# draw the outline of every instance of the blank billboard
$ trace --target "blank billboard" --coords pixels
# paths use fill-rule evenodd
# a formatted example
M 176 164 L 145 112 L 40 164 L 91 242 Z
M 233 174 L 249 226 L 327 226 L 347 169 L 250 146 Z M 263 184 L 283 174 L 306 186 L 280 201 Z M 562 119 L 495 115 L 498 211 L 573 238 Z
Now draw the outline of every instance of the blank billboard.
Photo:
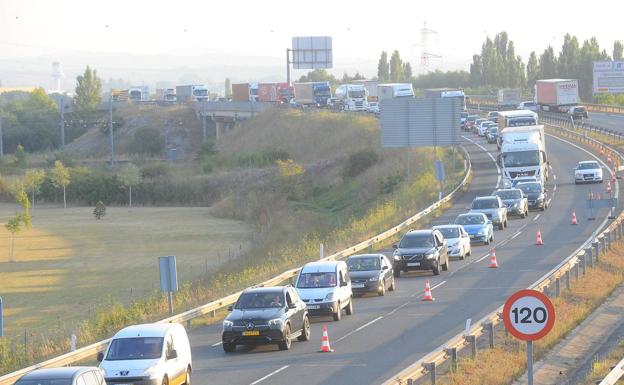
M 332 38 L 328 36 L 313 36 L 309 37 L 292 37 L 292 61 L 294 69 L 323 69 L 332 68 L 333 64 L 332 42 Z

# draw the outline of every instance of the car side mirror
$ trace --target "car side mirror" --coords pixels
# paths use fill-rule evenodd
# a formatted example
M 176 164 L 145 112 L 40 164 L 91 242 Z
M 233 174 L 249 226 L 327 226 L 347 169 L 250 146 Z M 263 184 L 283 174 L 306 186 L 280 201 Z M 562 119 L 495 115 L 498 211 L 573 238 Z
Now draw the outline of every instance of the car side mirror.
M 227 310 L 231 312 L 232 310 L 233 312 L 234 307 L 235 306 L 232 305 L 228 306 Z
M 173 349 L 167 353 L 167 360 L 174 359 L 176 359 L 178 357 L 177 350 Z
M 488 219 L 487 224 L 492 224 L 492 222 L 493 221 L 489 220 Z
M 287 307 L 290 309 L 296 309 L 297 306 L 296 303 L 289 303 Z
M 348 283 L 346 282 L 348 281 L 342 281 L 340 285 L 342 287 L 346 287 Z
M 104 358 L 104 353 L 102 352 L 98 352 L 97 355 L 97 360 L 98 362 L 102 362 Z
M 382 268 L 382 270 L 388 270 L 388 266 L 386 265 L 385 264 Z
M 393 244 L 392 247 L 394 249 L 398 249 L 398 245 L 397 244 Z

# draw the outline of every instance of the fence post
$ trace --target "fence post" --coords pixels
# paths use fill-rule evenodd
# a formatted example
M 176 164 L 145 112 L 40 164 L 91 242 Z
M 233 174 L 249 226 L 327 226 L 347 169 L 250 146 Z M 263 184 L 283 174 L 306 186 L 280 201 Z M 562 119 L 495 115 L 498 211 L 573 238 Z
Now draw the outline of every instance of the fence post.
M 471 345 L 471 357 L 474 359 L 476 357 L 477 351 L 476 340 L 476 336 L 472 335 L 468 335 L 466 336 L 465 337 L 466 341 Z
M 583 254 L 580 258 L 581 260 L 582 266 L 582 274 L 585 275 L 586 273 L 586 254 Z
M 560 278 L 558 277 L 556 277 L 555 282 L 555 297 L 559 297 L 560 295 Z
M 608 250 L 611 250 L 612 246 L 611 244 L 612 242 L 612 230 L 609 230 L 606 234 L 606 241 L 607 245 L 606 245 Z
M 607 251 L 607 236 L 606 236 L 603 234 L 600 239 L 600 245 L 602 253 L 605 254 Z M 596 261 L 598 261 L 598 257 L 597 255 Z
M 580 257 L 576 264 L 574 265 L 575 269 L 575 280 L 578 281 L 579 277 L 579 272 L 580 268 L 579 266 L 581 262 Z
M 455 371 L 457 368 L 457 348 L 455 347 L 451 348 L 446 349 L 446 353 L 450 356 L 451 360 L 451 367 L 452 371 Z
M 494 348 L 494 326 L 492 322 L 487 322 L 484 324 L 484 328 L 488 331 L 489 343 L 490 348 Z
M 436 363 L 434 362 L 432 362 L 428 364 L 428 369 L 430 373 L 431 384 L 434 385 L 436 384 Z
M 190 331 L 192 324 L 192 320 L 190 319 L 186 321 L 186 327 L 187 331 Z
M 408 380 L 407 378 L 407 385 L 414 385 L 414 383 L 413 379 L 409 378 Z
M 570 270 L 567 270 L 565 274 L 566 291 L 571 289 L 570 275 Z

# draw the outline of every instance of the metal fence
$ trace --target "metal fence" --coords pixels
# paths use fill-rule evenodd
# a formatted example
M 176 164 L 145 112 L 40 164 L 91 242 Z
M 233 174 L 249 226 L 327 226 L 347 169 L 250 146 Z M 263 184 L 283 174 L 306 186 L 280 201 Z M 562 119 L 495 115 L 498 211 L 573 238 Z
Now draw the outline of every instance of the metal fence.
M 620 114 L 624 114 L 624 106 L 611 105 L 588 103 L 579 103 L 586 107 L 588 111 L 593 112 L 598 112 Z M 470 104 L 475 106 L 479 105 L 487 108 L 490 106 L 497 106 L 497 97 L 489 95 L 467 95 L 469 98 Z M 532 96 L 526 99 L 531 100 Z
M 622 359 L 608 374 L 599 384 L 600 385 L 616 385 L 619 380 L 623 377 L 624 377 L 624 359 Z
M 463 332 L 455 336 L 439 347 L 397 374 L 385 381 L 382 385 L 411 385 L 428 377 L 433 385 L 436 381 L 436 367 L 450 360 L 452 365 L 456 364 L 458 352 L 470 346 L 472 357 L 477 354 L 477 340 L 487 334 L 490 348 L 494 346 L 494 327 L 502 323 L 502 305 L 494 311 L 484 317 L 474 324 L 467 333 Z M 603 231 L 587 240 L 574 252 L 553 269 L 533 284 L 529 288 L 540 291 L 555 297 L 560 295 L 562 290 L 571 288 L 573 279 L 578 280 L 581 274 L 585 274 L 586 270 L 592 267 L 602 254 L 611 249 L 614 241 L 624 241 L 624 214 L 622 214 Z M 561 126 L 552 125 L 548 127 L 560 137 L 565 137 L 592 147 L 596 150 L 602 149 L 606 156 L 610 156 L 621 164 L 623 156 L 612 148 L 596 140 Z
M 322 259 L 326 261 L 343 259 L 360 251 L 365 250 L 410 228 L 414 223 L 430 214 L 452 200 L 456 196 L 468 185 L 472 172 L 472 166 L 468 152 L 462 148 L 466 161 L 466 170 L 462 181 L 447 195 L 401 223 L 373 237 Z M 106 339 L 65 354 L 0 377 L 0 385 L 11 385 L 24 374 L 36 369 L 71 365 L 86 360 L 95 359 L 97 353 L 105 350 L 111 339 Z M 186 323 L 189 328 L 193 319 L 207 315 L 215 315 L 216 311 L 223 309 L 235 303 L 242 291 L 240 291 L 223 298 L 159 321 L 161 323 Z M 257 286 L 275 286 L 294 278 L 300 269 L 296 268 L 284 272 L 277 276 L 258 284 Z

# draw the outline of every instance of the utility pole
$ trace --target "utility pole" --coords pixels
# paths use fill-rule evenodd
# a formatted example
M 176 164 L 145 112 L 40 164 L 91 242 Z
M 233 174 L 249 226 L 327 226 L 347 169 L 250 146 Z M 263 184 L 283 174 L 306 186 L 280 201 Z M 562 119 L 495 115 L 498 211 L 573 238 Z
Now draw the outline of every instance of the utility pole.
M 206 121 L 206 117 L 203 115 L 201 115 L 202 119 L 203 137 L 203 142 L 206 142 L 207 138 L 207 132 Z
M 109 109 L 109 124 L 110 146 L 110 165 L 113 166 L 114 164 L 114 144 L 113 123 L 113 102 L 112 89 L 111 91 Z
M 2 120 L 1 109 L 0 111 L 0 158 L 4 156 L 3 149 L 3 135 L 2 124 Z
M 61 94 L 60 107 L 60 114 L 61 120 L 60 124 L 61 136 L 61 147 L 62 149 L 65 145 L 65 124 L 64 109 L 65 111 L 64 104 L 64 95 Z
M 287 79 L 286 79 L 289 86 L 290 86 L 290 63 L 291 65 L 290 55 L 291 49 L 287 48 L 286 51 L 286 59 Z

